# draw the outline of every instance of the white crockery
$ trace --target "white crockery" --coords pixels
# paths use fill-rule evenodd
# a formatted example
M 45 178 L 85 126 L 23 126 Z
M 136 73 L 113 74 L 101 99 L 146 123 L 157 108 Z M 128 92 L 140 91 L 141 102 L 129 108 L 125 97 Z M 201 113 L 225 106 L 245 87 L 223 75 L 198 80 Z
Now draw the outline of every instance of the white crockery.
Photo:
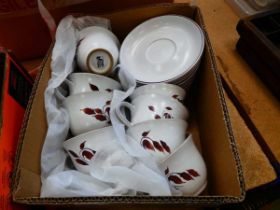
M 119 55 L 119 42 L 116 36 L 109 30 L 102 27 L 95 26 L 85 30 L 84 34 L 82 30 L 81 34 L 82 38 L 77 48 L 77 62 L 79 66 L 83 71 L 95 73 L 100 74 L 108 74 L 112 71 L 113 67 L 117 64 Z
M 70 95 L 76 94 L 79 93 L 90 92 L 94 91 L 111 92 L 115 89 L 121 89 L 121 87 L 120 83 L 108 77 L 100 75 L 89 73 L 71 73 L 65 81 L 69 88 L 69 91 Z
M 133 100 L 137 97 L 141 95 L 149 94 L 153 93 L 154 94 L 164 95 L 178 100 L 180 101 L 184 100 L 186 93 L 184 89 L 176 85 L 165 83 L 154 83 L 152 84 L 144 85 L 140 87 L 136 88 L 130 97 Z
M 178 146 L 182 144 L 186 137 L 186 130 L 188 125 L 186 121 L 179 119 L 162 119 L 160 120 L 151 120 L 136 124 L 132 126 L 127 129 L 127 135 L 132 137 L 137 143 L 153 156 L 157 162 L 161 161 L 173 152 Z
M 114 144 L 115 148 L 122 150 L 116 141 L 116 136 L 112 127 L 107 127 L 91 131 L 74 137 L 63 142 L 63 146 L 71 158 L 73 163 L 77 170 L 86 173 L 90 173 L 91 167 L 91 161 L 93 161 L 95 157 L 98 153 L 103 151 L 110 145 Z
M 150 120 L 165 119 L 181 119 L 186 120 L 189 114 L 187 108 L 178 101 L 166 96 L 159 95 L 155 94 L 147 94 L 145 95 L 141 95 L 134 99 L 131 103 L 125 102 L 121 102 L 119 106 L 115 110 L 118 117 L 120 121 L 129 127 L 137 123 L 138 123 Z M 124 113 L 124 108 L 128 108 L 130 112 L 131 116 L 130 122 L 126 117 Z
M 205 188 L 207 184 L 207 171 L 205 163 L 201 155 L 193 142 L 193 138 L 191 133 L 186 140 L 166 159 L 161 162 L 160 166 L 165 173 L 171 185 L 182 192 L 183 195 L 192 196 L 196 196 L 200 194 Z
M 192 20 L 185 17 L 174 15 L 166 15 L 153 18 L 146 21 L 139 25 L 131 31 L 125 39 L 121 47 L 120 54 L 120 64 L 126 68 L 136 79 L 139 83 L 166 82 L 171 82 L 187 74 L 200 61 L 204 46 L 204 35 L 200 27 Z
M 71 95 L 63 100 L 63 105 L 67 110 L 69 114 L 70 120 L 70 129 L 73 135 L 77 135 L 91 130 L 100 128 L 105 127 L 110 125 L 110 118 L 109 113 L 110 109 L 110 105 L 113 95 L 112 93 L 95 91 L 97 92 L 82 93 Z

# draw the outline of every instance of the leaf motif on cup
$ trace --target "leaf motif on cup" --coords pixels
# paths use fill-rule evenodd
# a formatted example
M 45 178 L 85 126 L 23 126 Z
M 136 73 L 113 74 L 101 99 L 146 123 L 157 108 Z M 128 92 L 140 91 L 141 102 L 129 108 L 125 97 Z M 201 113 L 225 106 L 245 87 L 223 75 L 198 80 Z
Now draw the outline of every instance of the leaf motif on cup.
M 180 102 L 184 102 L 183 101 L 182 97 L 181 99 L 180 96 L 175 94 L 176 95 L 172 95 L 172 98 L 176 99 Z
M 67 151 L 75 158 L 74 160 L 79 164 L 84 165 L 88 165 L 88 161 L 90 161 L 94 156 L 96 152 L 95 150 L 88 148 L 85 147 L 85 145 L 86 141 L 85 141 L 80 144 L 80 148 L 79 155 L 74 152 L 75 151 L 69 150 Z
M 198 172 L 196 170 L 192 169 L 186 169 L 185 171 L 181 172 L 174 172 L 170 173 L 169 168 L 168 166 L 165 170 L 165 174 L 168 178 L 168 179 L 171 183 L 172 184 L 178 185 L 186 183 L 186 182 L 195 180 L 195 176 L 196 177 L 200 176 Z
M 108 92 L 110 92 L 108 93 L 112 92 L 112 89 L 107 88 L 107 89 L 104 90 Z
M 161 119 L 160 115 L 157 114 L 153 117 L 156 119 Z
M 145 139 L 142 141 L 142 145 L 144 149 L 146 149 L 154 151 L 155 150 L 153 146 L 149 140 Z
M 104 104 L 109 105 L 111 104 L 111 100 L 107 100 L 109 101 L 105 101 L 107 102 Z
M 94 116 L 97 120 L 102 121 L 106 121 L 107 120 L 106 116 L 105 116 L 102 114 L 98 114 Z
M 154 106 L 150 106 L 152 105 L 148 106 L 149 110 L 150 110 L 154 112 L 155 110 Z
M 193 169 L 188 169 L 187 172 L 194 177 L 200 176 L 198 172 Z
M 85 144 L 85 140 L 84 142 L 80 144 L 80 149 L 84 149 Z
M 173 117 L 168 113 L 164 113 L 163 116 L 164 119 L 172 119 Z
M 171 183 L 171 181 L 176 184 L 184 184 L 185 183 L 179 176 L 175 175 L 171 175 L 167 177 L 169 178 L 168 179 Z
M 75 161 L 79 164 L 84 165 L 88 165 L 88 163 L 87 163 L 83 160 L 79 159 L 75 159 Z
M 183 173 L 178 173 L 181 177 L 187 181 L 193 180 L 193 177 L 189 174 L 185 172 L 181 172 Z
M 172 108 L 168 106 L 168 107 L 165 108 L 168 110 L 172 110 Z
M 166 152 L 171 153 L 170 147 L 167 145 L 167 143 L 161 140 L 160 141 L 160 142 L 162 146 Z
M 143 137 L 146 137 L 149 133 L 151 131 L 144 131 L 142 134 Z
M 94 109 L 94 110 L 96 114 L 102 114 L 103 113 L 101 109 L 97 108 Z
M 90 84 L 89 85 L 92 91 L 99 91 L 99 88 L 93 84 L 88 83 Z
M 153 141 L 153 144 L 156 149 L 161 152 L 164 152 L 164 149 L 159 142 L 155 141 Z
M 90 108 L 86 107 L 88 108 L 81 109 L 81 112 L 82 110 L 85 114 L 89 115 L 91 115 L 95 114 L 95 113 L 94 109 Z
M 153 151 L 166 152 L 170 153 L 171 152 L 169 147 L 166 142 L 162 141 L 164 140 L 156 141 L 152 139 L 152 138 L 148 136 L 150 132 L 150 130 L 142 132 L 141 142 L 140 143 L 143 147 L 144 149 L 148 149 Z

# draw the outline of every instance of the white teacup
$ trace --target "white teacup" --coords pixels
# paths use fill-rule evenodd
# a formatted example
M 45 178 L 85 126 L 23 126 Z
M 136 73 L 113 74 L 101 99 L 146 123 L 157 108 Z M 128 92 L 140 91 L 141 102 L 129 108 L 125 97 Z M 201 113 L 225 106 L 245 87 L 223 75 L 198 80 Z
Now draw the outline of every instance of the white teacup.
M 68 79 L 65 80 L 65 82 L 68 86 L 70 95 L 76 94 L 79 93 L 90 92 L 94 91 L 111 92 L 115 89 L 121 89 L 121 87 L 120 83 L 108 77 L 100 75 L 89 73 L 73 73 L 69 75 Z
M 97 91 L 95 92 L 83 93 L 72 95 L 64 99 L 63 104 L 69 113 L 70 119 L 70 129 L 73 135 L 78 135 L 85 132 L 89 131 L 93 129 L 97 129 L 111 125 L 110 124 L 110 114 L 109 116 L 110 108 L 110 104 L 112 99 L 113 93 L 101 92 Z
M 130 127 L 135 124 L 138 123 L 150 120 L 165 119 L 179 119 L 186 120 L 189 114 L 187 108 L 182 104 L 176 100 L 170 98 L 166 96 L 159 95 L 153 94 L 141 95 L 134 99 L 131 103 L 125 102 L 121 102 L 119 106 L 116 109 L 116 114 L 121 122 L 125 124 L 126 126 Z M 131 122 L 127 119 L 124 113 L 124 108 L 129 108 L 131 116 Z
M 165 158 L 173 152 L 178 146 L 182 144 L 186 137 L 187 122 L 183 120 L 179 119 L 163 119 L 159 120 L 151 120 L 136 124 L 132 126 L 127 129 L 127 135 L 131 137 L 148 152 L 154 157 L 157 162 Z
M 119 48 L 120 44 L 116 36 L 109 30 L 102 27 L 95 26 L 88 28 L 84 29 L 85 34 L 83 31 L 79 33 L 84 34 L 77 49 L 77 62 L 79 66 L 83 71 L 90 72 L 98 74 L 108 74 L 112 71 L 113 67 L 117 64 L 119 55 Z
M 91 167 L 91 163 L 98 154 L 104 154 L 109 147 L 115 150 L 123 151 L 120 145 L 116 141 L 116 136 L 112 127 L 107 127 L 91 131 L 74 137 L 63 142 L 63 146 L 71 158 L 74 165 L 76 169 L 82 172 L 86 173 L 90 173 Z
M 207 171 L 205 163 L 201 155 L 197 149 L 193 141 L 192 135 L 189 135 L 187 139 L 166 159 L 159 165 L 165 173 L 171 185 L 182 192 L 183 195 L 194 196 L 199 195 L 205 188 L 207 184 Z
M 178 86 L 173 84 L 163 83 L 154 83 L 152 84 L 144 85 L 135 89 L 135 90 L 130 97 L 133 100 L 137 97 L 141 95 L 150 94 L 152 93 L 167 96 L 176 99 L 180 101 L 183 101 L 185 97 L 186 93 L 184 89 Z

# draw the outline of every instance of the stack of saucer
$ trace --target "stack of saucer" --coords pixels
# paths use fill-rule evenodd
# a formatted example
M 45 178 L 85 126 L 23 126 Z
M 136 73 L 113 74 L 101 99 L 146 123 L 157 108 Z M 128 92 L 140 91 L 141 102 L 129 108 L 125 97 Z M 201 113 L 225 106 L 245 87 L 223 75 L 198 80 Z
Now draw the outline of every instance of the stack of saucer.
M 200 27 L 192 20 L 185 17 L 173 15 L 167 15 L 154 18 L 142 23 L 129 33 L 122 44 L 120 52 L 120 64 L 132 74 L 136 78 L 138 86 L 152 83 L 163 82 L 175 84 L 187 89 L 191 84 L 198 69 L 204 48 L 204 34 Z

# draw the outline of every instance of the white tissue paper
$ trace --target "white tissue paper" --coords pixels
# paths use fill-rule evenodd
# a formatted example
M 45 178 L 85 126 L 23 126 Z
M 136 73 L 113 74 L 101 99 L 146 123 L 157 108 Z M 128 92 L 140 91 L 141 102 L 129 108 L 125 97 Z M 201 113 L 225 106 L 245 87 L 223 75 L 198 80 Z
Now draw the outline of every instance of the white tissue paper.
M 69 168 L 66 163 L 67 156 L 63 149 L 62 144 L 67 137 L 69 129 L 69 117 L 67 112 L 64 108 L 60 106 L 61 101 L 56 98 L 56 89 L 60 87 L 63 82 L 70 73 L 74 71 L 76 47 L 80 40 L 81 30 L 87 27 L 95 25 L 110 28 L 109 20 L 90 16 L 75 18 L 71 16 L 66 16 L 60 23 L 57 29 L 55 45 L 53 49 L 51 67 L 52 70 L 51 77 L 45 92 L 45 105 L 48 127 L 48 129 L 41 155 L 41 178 L 42 182 L 41 193 L 41 197 L 67 197 L 123 195 L 136 195 L 140 193 L 148 194 L 154 196 L 167 196 L 171 195 L 171 190 L 168 181 L 151 156 L 143 149 L 126 135 L 124 125 L 120 123 L 115 114 L 115 107 L 132 93 L 136 85 L 135 79 L 126 71 L 124 67 L 119 66 L 119 70 L 118 75 L 124 91 L 114 90 L 110 113 L 111 117 L 112 125 L 116 134 L 118 142 L 125 150 L 116 150 L 113 145 L 107 148 L 97 155 L 91 163 L 94 169 L 90 174 L 85 174 Z

